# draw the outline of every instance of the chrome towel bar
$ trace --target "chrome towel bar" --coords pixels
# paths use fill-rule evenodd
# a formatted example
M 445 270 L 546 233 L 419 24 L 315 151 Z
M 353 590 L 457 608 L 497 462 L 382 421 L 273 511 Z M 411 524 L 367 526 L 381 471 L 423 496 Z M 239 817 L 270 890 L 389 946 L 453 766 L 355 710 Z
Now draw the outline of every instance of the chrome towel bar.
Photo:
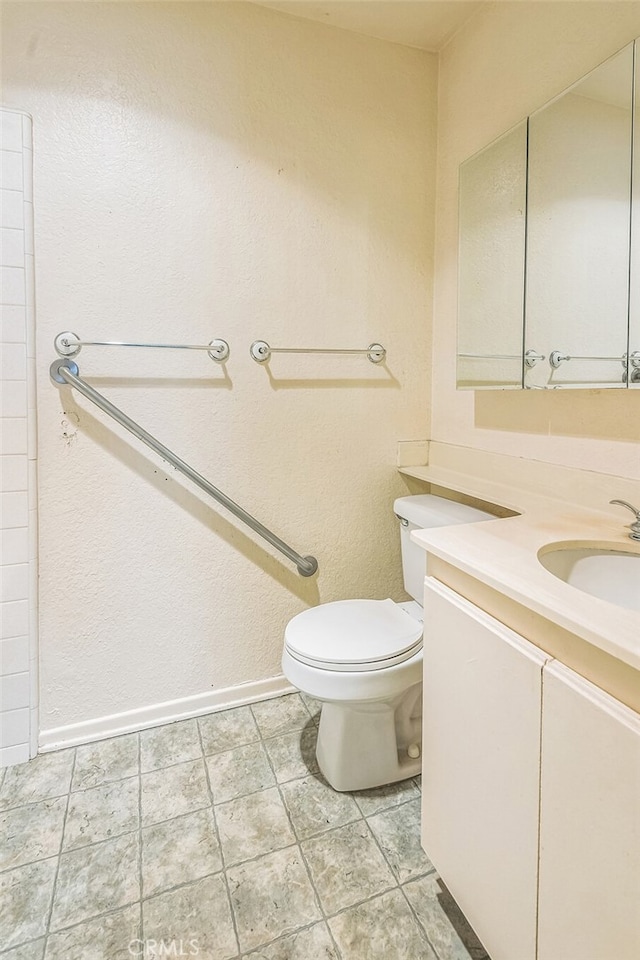
M 274 353 L 303 354 L 339 354 L 366 355 L 370 362 L 378 364 L 386 358 L 386 350 L 380 343 L 372 343 L 365 349 L 282 348 L 273 348 L 266 342 L 262 340 L 256 340 L 251 344 L 250 355 L 257 363 L 266 363 Z
M 486 354 L 458 353 L 457 356 L 461 358 L 470 359 L 487 359 L 510 360 L 522 360 L 522 355 L 510 355 Z
M 67 384 L 71 386 L 115 420 L 213 498 L 294 563 L 301 576 L 308 577 L 316 573 L 318 566 L 317 560 L 312 556 L 303 556 L 296 551 L 237 504 L 163 444 L 150 434 L 81 378 L 77 364 L 71 359 L 62 359 L 53 361 L 50 368 L 50 376 L 55 386 Z
M 131 347 L 138 348 L 166 349 L 175 350 L 191 350 L 206 351 L 211 359 L 217 362 L 223 362 L 227 360 L 230 354 L 229 344 L 224 339 L 215 339 L 207 344 L 190 345 L 184 344 L 146 343 L 115 341 L 88 341 L 80 339 L 76 334 L 70 331 L 65 331 L 57 335 L 54 341 L 54 348 L 60 357 L 76 357 L 83 346 Z
M 513 360 L 524 361 L 525 365 L 530 368 L 535 366 L 536 362 L 544 360 L 545 356 L 537 353 L 530 348 L 524 355 L 512 355 L 457 353 L 458 358 L 469 359 Z
M 562 354 L 559 350 L 554 350 L 549 357 L 549 361 L 551 366 L 556 369 L 565 361 L 580 361 L 619 362 L 625 367 L 627 363 L 627 354 L 615 356 L 579 356 Z M 629 360 L 632 367 L 638 367 L 640 364 L 640 352 L 636 351 L 629 356 Z

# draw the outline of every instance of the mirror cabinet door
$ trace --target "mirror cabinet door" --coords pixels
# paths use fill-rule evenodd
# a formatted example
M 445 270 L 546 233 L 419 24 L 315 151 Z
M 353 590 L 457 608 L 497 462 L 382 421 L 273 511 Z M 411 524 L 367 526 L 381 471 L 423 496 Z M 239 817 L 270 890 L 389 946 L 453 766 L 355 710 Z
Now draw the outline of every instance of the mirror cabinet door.
M 514 389 L 522 387 L 522 367 L 526 182 L 526 155 L 527 121 L 523 122 L 461 165 L 459 180 L 459 255 L 457 387 L 462 388 Z
M 635 41 L 636 54 L 635 101 L 633 167 L 632 217 L 631 236 L 631 277 L 628 350 L 630 361 L 628 368 L 628 386 L 640 390 L 640 64 L 638 60 L 640 53 L 640 40 Z
M 529 118 L 525 349 L 547 355 L 548 361 L 525 369 L 524 384 L 527 388 L 582 387 L 625 387 L 629 305 L 631 153 L 632 123 L 633 53 L 632 43 Z

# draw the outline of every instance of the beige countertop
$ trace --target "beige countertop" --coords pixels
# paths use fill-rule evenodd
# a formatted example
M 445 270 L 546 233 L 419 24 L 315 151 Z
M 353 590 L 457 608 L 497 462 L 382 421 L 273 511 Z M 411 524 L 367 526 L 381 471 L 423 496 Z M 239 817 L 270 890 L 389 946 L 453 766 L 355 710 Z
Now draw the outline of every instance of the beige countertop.
M 620 507 L 619 521 L 612 513 L 602 513 L 541 495 L 533 491 L 437 467 L 403 467 L 400 472 L 438 487 L 514 511 L 519 515 L 471 524 L 415 531 L 412 538 L 430 554 L 531 610 L 636 670 L 640 670 L 640 614 L 593 597 L 565 583 L 547 571 L 538 560 L 538 551 L 560 542 L 565 547 L 601 547 L 640 555 L 640 544 L 629 539 L 627 523 L 633 518 Z

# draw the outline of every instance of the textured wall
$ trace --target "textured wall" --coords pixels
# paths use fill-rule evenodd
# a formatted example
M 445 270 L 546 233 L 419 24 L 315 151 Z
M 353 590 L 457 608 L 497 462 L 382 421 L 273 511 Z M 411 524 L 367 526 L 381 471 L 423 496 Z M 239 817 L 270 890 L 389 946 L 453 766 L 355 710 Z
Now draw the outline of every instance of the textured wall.
M 0 460 L 2 545 L 0 571 L 1 594 L 0 685 L 0 767 L 24 761 L 37 752 L 38 712 L 37 575 L 37 462 L 35 388 L 35 347 L 32 125 L 29 116 L 3 108 L 0 112 L 2 173 L 0 208 L 1 236 L 1 456 Z
M 243 3 L 54 4 L 4 4 L 4 99 L 34 116 L 38 329 L 37 339 L 41 528 L 42 726 L 44 730 L 277 675 L 286 620 L 309 604 L 351 596 L 402 597 L 397 531 L 390 502 L 406 490 L 394 468 L 397 439 L 427 436 L 435 152 L 436 60 L 428 54 L 317 25 Z M 83 349 L 80 374 L 299 550 L 318 555 L 320 577 L 303 581 L 290 566 L 77 395 L 56 391 L 47 380 L 54 334 L 67 328 L 86 338 L 203 342 L 225 336 L 233 350 L 225 372 L 200 354 Z M 250 360 L 247 347 L 257 337 L 279 346 L 363 347 L 377 339 L 388 348 L 388 367 L 375 367 L 362 358 L 274 357 L 268 370 Z
M 457 244 L 457 172 L 460 163 L 640 34 L 640 3 L 501 2 L 484 5 L 441 53 L 439 78 L 437 203 L 431 438 L 512 455 L 640 479 L 640 391 L 545 391 L 472 393 L 455 391 Z

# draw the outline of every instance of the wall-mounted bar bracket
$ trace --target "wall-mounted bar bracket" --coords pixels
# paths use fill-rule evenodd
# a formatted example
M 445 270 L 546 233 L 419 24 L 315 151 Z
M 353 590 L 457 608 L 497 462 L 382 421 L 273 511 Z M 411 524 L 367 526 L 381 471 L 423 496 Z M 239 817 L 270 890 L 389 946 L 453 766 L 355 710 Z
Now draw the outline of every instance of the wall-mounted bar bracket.
M 572 358 L 568 355 L 563 355 L 560 351 L 556 350 L 551 352 L 549 356 L 549 362 L 552 368 L 558 369 L 564 361 L 570 361 Z
M 538 354 L 532 349 L 528 349 L 524 355 L 524 361 L 525 365 L 529 368 L 533 368 L 537 362 L 545 361 L 545 355 Z

